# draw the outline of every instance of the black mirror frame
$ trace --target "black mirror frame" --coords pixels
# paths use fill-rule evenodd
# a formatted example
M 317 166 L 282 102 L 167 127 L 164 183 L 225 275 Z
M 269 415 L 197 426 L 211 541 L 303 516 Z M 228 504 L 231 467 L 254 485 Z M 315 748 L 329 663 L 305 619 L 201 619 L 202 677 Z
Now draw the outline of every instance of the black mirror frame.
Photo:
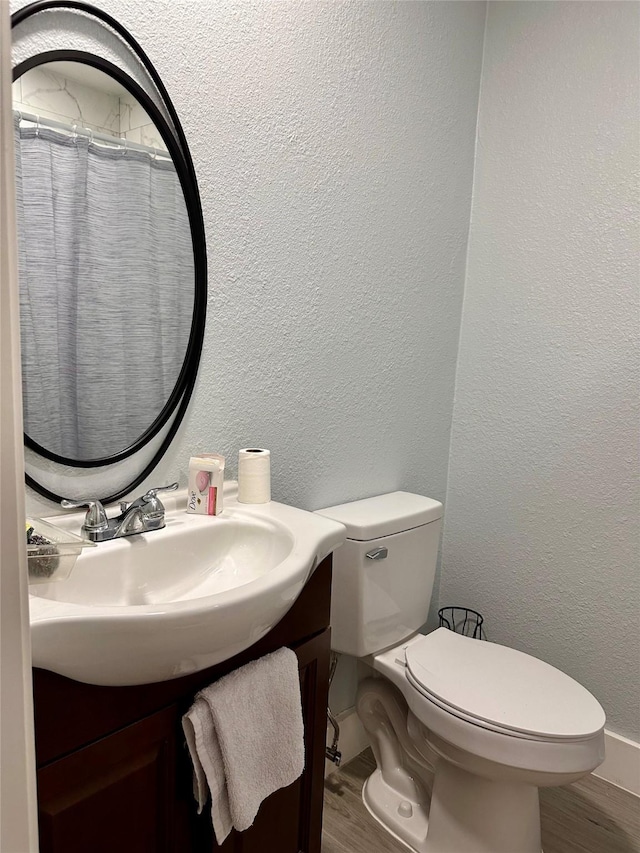
M 25 445 L 39 455 L 62 465 L 80 468 L 92 468 L 116 463 L 131 456 L 154 438 L 174 415 L 168 430 L 152 459 L 133 480 L 113 494 L 100 498 L 106 503 L 117 501 L 141 483 L 153 470 L 169 447 L 186 413 L 195 384 L 201 354 L 205 328 L 207 295 L 207 266 L 204 221 L 194 166 L 182 127 L 168 94 L 155 68 L 140 46 L 124 27 L 107 14 L 93 6 L 76 0 L 38 0 L 12 14 L 12 27 L 39 12 L 55 9 L 74 9 L 95 17 L 117 33 L 135 53 L 154 83 L 173 124 L 173 128 L 167 123 L 157 106 L 143 88 L 124 71 L 106 60 L 85 52 L 72 50 L 57 50 L 38 54 L 19 64 L 14 70 L 14 80 L 29 69 L 47 62 L 64 60 L 79 61 L 92 66 L 114 78 L 136 97 L 158 128 L 172 157 L 182 186 L 191 232 L 194 257 L 194 308 L 190 336 L 183 364 L 176 384 L 163 409 L 150 426 L 133 444 L 118 453 L 98 459 L 78 460 L 60 456 L 41 446 L 25 433 Z M 51 491 L 26 473 L 25 482 L 43 497 L 58 503 L 63 497 Z

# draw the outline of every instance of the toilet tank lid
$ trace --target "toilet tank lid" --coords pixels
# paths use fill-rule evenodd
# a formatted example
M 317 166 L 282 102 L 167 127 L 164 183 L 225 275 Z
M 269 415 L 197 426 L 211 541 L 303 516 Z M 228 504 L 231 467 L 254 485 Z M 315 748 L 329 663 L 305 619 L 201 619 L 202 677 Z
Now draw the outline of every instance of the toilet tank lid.
M 360 541 L 366 541 L 398 533 L 430 523 L 443 517 L 443 506 L 440 502 L 423 496 L 401 491 L 386 494 L 342 504 L 315 511 L 319 514 L 340 522 L 347 527 L 347 538 Z

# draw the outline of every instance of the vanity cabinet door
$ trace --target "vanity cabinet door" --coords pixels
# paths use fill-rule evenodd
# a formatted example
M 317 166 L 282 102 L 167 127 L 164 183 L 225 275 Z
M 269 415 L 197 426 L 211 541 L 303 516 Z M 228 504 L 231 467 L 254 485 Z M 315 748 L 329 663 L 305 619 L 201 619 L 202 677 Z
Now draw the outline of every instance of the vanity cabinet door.
M 259 853 L 320 853 L 330 638 L 330 630 L 324 632 L 294 648 L 299 661 L 305 740 L 305 769 L 301 777 L 291 785 L 274 793 L 262 804 L 252 828 L 242 833 L 232 832 L 221 848 L 214 842 L 209 803 L 198 817 L 192 790 L 192 768 L 182 734 L 180 704 L 172 705 L 74 752 L 40 767 L 38 774 L 40 853 Z
M 305 731 L 305 769 L 301 777 L 289 786 L 276 792 L 263 802 L 252 827 L 241 833 L 233 831 L 221 847 L 213 839 L 209 806 L 198 819 L 194 830 L 197 837 L 189 851 L 231 853 L 320 853 L 321 843 L 325 743 L 326 739 L 326 718 L 330 648 L 330 630 L 324 632 L 294 649 L 299 659 L 303 715 Z
M 176 748 L 179 719 L 176 707 L 170 707 L 80 750 L 42 767 L 38 773 L 40 853 L 123 853 L 128 850 L 137 853 L 174 853 L 172 842 L 175 832 Z

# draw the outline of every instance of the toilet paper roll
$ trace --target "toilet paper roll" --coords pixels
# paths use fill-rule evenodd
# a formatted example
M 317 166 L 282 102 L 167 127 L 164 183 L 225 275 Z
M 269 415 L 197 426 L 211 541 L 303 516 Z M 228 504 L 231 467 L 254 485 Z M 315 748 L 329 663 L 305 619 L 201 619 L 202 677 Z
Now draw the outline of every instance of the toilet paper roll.
M 239 450 L 238 469 L 238 502 L 254 504 L 265 503 L 271 501 L 270 478 L 270 450 L 255 448 L 247 448 Z

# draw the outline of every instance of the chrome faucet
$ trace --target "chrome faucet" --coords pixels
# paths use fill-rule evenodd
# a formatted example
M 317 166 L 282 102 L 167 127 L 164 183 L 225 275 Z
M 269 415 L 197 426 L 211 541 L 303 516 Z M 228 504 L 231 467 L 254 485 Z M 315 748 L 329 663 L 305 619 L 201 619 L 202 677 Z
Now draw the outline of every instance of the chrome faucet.
M 87 511 L 81 531 L 90 541 L 101 542 L 132 535 L 161 529 L 165 527 L 165 507 L 157 496 L 159 491 L 173 491 L 179 487 L 177 482 L 167 486 L 149 489 L 146 493 L 131 503 L 121 502 L 119 515 L 109 518 L 100 500 L 88 500 L 75 502 L 63 500 L 60 505 L 67 510 L 87 506 Z

